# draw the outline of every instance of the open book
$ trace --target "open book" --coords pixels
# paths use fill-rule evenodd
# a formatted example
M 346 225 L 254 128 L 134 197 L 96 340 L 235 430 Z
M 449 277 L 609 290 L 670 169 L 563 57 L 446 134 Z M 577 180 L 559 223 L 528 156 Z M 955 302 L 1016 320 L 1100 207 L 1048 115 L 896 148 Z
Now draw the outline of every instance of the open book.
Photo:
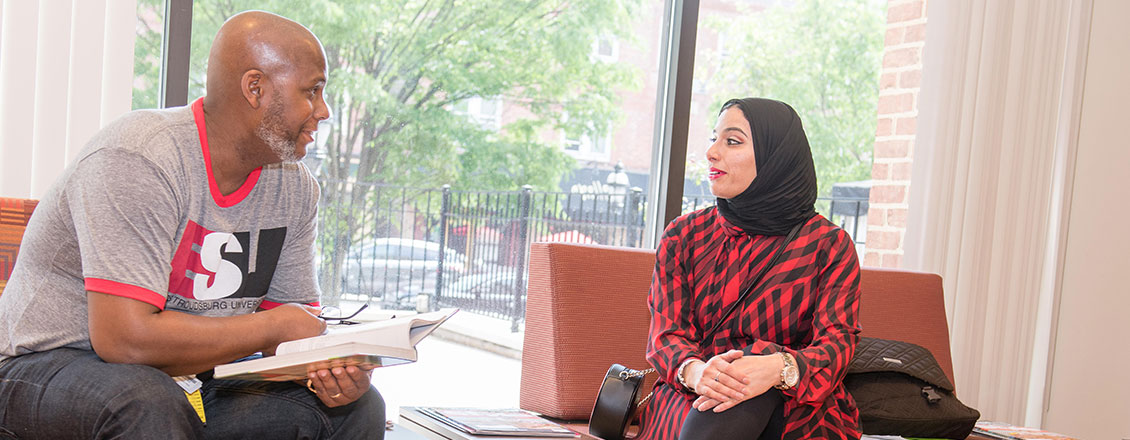
M 459 309 L 445 309 L 438 311 L 375 322 L 330 329 L 326 334 L 282 343 L 278 345 L 274 356 L 215 366 L 214 377 L 225 379 L 281 381 L 306 379 L 309 371 L 348 366 L 356 366 L 367 369 L 413 362 L 417 359 L 416 345 L 455 313 Z

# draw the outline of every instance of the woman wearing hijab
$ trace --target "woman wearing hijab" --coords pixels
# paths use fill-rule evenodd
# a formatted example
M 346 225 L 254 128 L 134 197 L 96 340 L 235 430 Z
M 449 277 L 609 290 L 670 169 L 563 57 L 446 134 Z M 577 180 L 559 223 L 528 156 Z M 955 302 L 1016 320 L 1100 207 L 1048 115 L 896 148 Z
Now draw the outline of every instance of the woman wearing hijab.
M 814 210 L 817 186 L 811 153 L 798 114 L 784 102 L 747 97 L 728 101 L 722 107 L 707 154 L 710 165 L 710 185 L 718 205 L 679 217 L 668 226 L 657 251 L 657 262 L 648 299 L 652 315 L 647 358 L 661 375 L 644 414 L 642 439 L 859 439 L 860 434 L 857 408 L 841 382 L 858 341 L 859 265 L 850 236 Z M 738 301 L 741 292 L 765 268 L 765 273 L 745 301 Z M 784 246 L 776 265 L 768 266 L 779 247 Z M 785 242 L 795 226 L 799 228 L 791 242 Z M 735 310 L 722 321 L 731 306 Z

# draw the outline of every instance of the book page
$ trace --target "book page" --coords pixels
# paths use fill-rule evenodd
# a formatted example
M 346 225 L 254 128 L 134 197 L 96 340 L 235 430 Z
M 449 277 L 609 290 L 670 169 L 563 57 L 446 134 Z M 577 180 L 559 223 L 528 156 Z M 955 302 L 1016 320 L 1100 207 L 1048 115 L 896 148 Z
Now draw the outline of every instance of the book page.
M 277 355 L 306 351 L 347 343 L 356 342 L 408 349 L 413 347 L 456 312 L 459 309 L 445 309 L 438 311 L 368 323 L 334 328 L 324 335 L 290 341 L 279 344 L 276 351 Z

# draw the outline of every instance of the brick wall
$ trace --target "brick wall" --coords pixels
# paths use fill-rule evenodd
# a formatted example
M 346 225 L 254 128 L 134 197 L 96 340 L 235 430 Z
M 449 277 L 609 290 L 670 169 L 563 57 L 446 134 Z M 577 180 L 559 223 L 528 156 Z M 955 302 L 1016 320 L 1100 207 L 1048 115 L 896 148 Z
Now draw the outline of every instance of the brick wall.
M 922 66 L 922 53 L 925 40 L 926 22 L 926 0 L 890 0 L 888 4 L 887 30 L 879 85 L 878 120 L 874 153 L 866 249 L 862 265 L 897 268 L 901 265 L 906 224 L 909 190 Z

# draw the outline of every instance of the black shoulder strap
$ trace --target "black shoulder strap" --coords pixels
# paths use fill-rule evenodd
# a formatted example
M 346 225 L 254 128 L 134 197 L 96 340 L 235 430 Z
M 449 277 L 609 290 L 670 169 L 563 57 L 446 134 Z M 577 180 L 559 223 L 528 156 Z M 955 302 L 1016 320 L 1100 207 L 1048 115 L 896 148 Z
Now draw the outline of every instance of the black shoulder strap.
M 721 318 L 705 335 L 701 340 L 700 345 L 704 345 L 710 341 L 714 335 L 733 313 L 759 285 L 761 280 L 770 269 L 776 265 L 784 249 L 795 239 L 803 225 L 809 222 L 806 220 L 794 226 L 782 244 L 777 249 L 769 262 L 756 276 L 739 297 L 726 311 Z

